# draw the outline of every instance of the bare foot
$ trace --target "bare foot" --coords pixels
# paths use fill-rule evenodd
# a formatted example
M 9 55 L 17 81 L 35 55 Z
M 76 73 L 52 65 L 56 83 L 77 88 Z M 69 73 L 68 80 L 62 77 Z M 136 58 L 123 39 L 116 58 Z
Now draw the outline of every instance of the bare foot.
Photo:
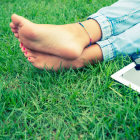
M 77 23 L 73 24 L 60 25 L 40 24 L 35 24 L 24 18 L 15 14 L 13 15 L 12 16 L 12 22 L 10 25 L 11 29 L 15 36 L 15 37 L 19 38 L 19 41 L 22 42 L 25 47 L 31 50 L 44 53 L 51 54 L 61 57 L 65 59 L 70 59 L 72 60 L 78 58 L 81 54 L 83 50 L 90 42 L 89 36 L 88 34 L 82 26 Z M 88 31 L 91 32 L 92 42 L 93 43 L 101 39 L 101 31 L 99 26 L 97 22 L 93 20 L 89 20 L 82 23 L 87 27 L 85 28 L 89 28 Z M 92 31 L 93 28 L 93 33 Z
M 94 62 L 96 63 L 103 60 L 102 53 L 101 49 L 100 48 L 97 44 L 94 44 L 87 48 L 85 48 L 80 57 L 75 60 L 67 60 L 54 55 L 46 54 L 38 52 L 32 51 L 28 49 L 23 46 L 20 46 L 22 51 L 27 58 L 29 62 L 31 62 L 33 66 L 40 69 L 44 69 L 44 68 L 48 70 L 53 68 L 56 72 L 61 66 L 61 70 L 63 68 L 69 69 L 70 67 L 74 69 L 77 68 L 83 67 L 90 62 L 92 65 Z

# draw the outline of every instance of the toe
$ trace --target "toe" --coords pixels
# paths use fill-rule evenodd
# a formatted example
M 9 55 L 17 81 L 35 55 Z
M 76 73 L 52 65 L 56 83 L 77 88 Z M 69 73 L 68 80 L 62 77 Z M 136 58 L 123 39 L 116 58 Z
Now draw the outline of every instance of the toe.
M 21 46 L 21 51 L 25 53 L 25 52 L 29 52 L 31 51 L 23 46 Z
M 36 58 L 32 57 L 28 57 L 28 61 L 32 63 L 34 63 L 36 60 Z
M 20 49 L 21 48 L 25 47 L 23 45 L 23 43 L 20 43 L 19 47 L 20 45 Z M 18 40 L 20 40 L 19 38 Z
M 24 19 L 23 21 L 24 18 L 15 14 L 13 14 L 11 18 L 13 23 L 16 27 L 20 27 L 18 26 L 22 27 L 23 25 L 23 23 Z
M 17 38 L 19 38 L 19 34 L 18 33 L 14 33 L 14 36 Z
M 18 33 L 18 30 L 16 29 L 12 29 L 10 30 L 14 33 Z
M 30 52 L 26 52 L 24 53 L 25 57 L 31 57 L 35 58 L 35 54 L 33 52 L 29 51 Z
M 11 21 L 10 26 L 12 29 L 16 29 L 16 27 L 14 23 L 12 22 Z
M 18 40 L 21 44 L 21 40 L 19 39 Z
M 28 60 L 31 64 L 32 63 L 33 66 L 39 69 L 44 69 L 45 65 L 44 63 L 44 67 L 41 67 L 40 64 L 36 63 L 37 59 L 33 57 L 28 57 L 27 61 Z

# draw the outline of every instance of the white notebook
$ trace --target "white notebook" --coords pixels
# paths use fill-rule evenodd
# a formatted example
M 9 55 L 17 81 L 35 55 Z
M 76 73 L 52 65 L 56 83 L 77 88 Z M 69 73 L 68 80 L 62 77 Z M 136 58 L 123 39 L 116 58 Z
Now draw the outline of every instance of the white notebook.
M 134 62 L 130 64 L 122 69 L 118 71 L 112 75 L 111 76 L 112 78 L 121 83 L 139 92 L 140 94 L 140 69 L 138 69 L 137 70 L 136 65 Z

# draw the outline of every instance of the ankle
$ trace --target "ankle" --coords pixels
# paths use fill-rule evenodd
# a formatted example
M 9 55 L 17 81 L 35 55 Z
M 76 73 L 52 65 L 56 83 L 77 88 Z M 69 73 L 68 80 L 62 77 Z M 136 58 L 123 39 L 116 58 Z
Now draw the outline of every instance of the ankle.
M 85 32 L 87 32 L 88 31 L 90 35 L 92 40 L 92 43 L 94 43 L 100 40 L 102 36 L 102 34 L 100 26 L 95 20 L 91 19 L 87 20 L 83 22 L 81 22 L 85 27 L 87 30 L 87 31 L 85 29 Z M 85 34 L 87 34 L 89 42 L 90 44 L 90 38 L 88 34 L 88 33 Z

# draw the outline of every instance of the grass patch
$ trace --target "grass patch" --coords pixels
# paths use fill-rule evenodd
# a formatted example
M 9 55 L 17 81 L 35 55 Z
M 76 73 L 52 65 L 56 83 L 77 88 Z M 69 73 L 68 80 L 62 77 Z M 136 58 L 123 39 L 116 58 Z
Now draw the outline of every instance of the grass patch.
M 72 1 L 66 0 L 60 0 L 59 2 L 55 0 L 33 0 L 29 1 L 25 0 L 6 0 L 0 0 L 0 7 L 1 10 L 0 15 L 0 71 L 1 69 L 0 78 L 0 139 L 6 140 L 7 139 L 79 139 L 83 140 L 88 139 L 138 139 L 140 138 L 140 100 L 137 92 L 122 85 L 114 81 L 110 78 L 111 74 L 117 71 L 131 62 L 130 57 L 122 58 L 124 57 L 117 58 L 113 61 L 106 63 L 104 62 L 98 65 L 88 65 L 86 68 L 74 70 L 73 69 L 60 71 L 56 72 L 36 69 L 31 64 L 27 62 L 20 50 L 18 41 L 13 36 L 9 28 L 10 18 L 13 13 L 16 13 L 27 18 L 32 21 L 38 23 L 63 24 L 86 20 L 87 17 L 102 7 L 110 5 L 117 0 L 90 0 L 84 1 L 76 0 Z

